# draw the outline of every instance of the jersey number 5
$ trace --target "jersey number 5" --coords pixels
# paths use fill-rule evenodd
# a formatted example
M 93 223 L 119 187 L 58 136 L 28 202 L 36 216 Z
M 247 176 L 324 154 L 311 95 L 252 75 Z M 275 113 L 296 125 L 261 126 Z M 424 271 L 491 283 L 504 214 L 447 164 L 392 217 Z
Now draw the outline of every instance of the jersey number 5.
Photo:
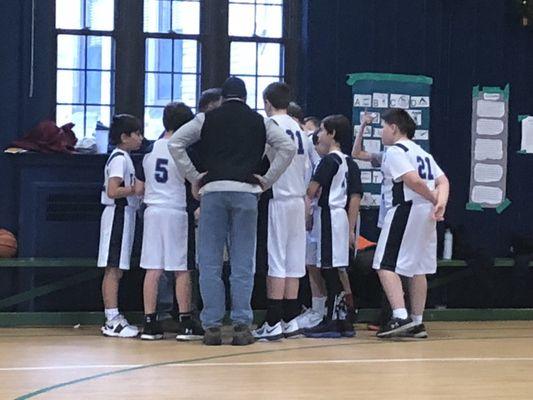
M 168 159 L 157 158 L 156 162 L 155 173 L 155 180 L 160 183 L 166 183 L 168 180 L 168 168 L 167 170 L 168 163 Z
M 303 142 L 302 139 L 301 134 L 298 130 L 296 133 L 294 133 L 290 130 L 286 130 L 286 132 L 291 138 L 294 142 L 294 137 L 296 136 L 298 140 L 298 149 L 297 154 L 304 154 Z
M 421 156 L 417 156 L 417 160 L 419 167 L 418 166 L 418 171 L 420 178 L 429 180 L 433 180 L 434 178 L 431 169 L 430 159 L 427 156 L 424 160 Z

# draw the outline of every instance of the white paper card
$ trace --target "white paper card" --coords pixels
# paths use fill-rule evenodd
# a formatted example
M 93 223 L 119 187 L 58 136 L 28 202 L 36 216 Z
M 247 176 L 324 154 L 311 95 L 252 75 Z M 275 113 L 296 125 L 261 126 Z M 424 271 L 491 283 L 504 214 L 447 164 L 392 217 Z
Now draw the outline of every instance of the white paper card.
M 362 171 L 361 174 L 361 183 L 368 184 L 368 183 L 372 183 L 372 172 L 370 171 Z
M 475 144 L 475 151 L 474 149 L 475 156 L 475 160 L 481 161 L 484 160 L 501 160 L 503 157 L 503 143 L 501 140 L 483 139 L 476 139 Z
M 353 106 L 356 107 L 371 107 L 372 105 L 372 96 L 368 94 L 354 94 L 353 102 Z
M 388 108 L 389 101 L 388 100 L 388 93 L 374 93 L 372 97 L 372 107 L 377 108 Z
M 429 131 L 427 130 L 415 130 L 414 140 L 429 140 Z
M 368 140 L 364 140 L 363 144 L 365 151 L 366 151 L 370 153 L 380 153 L 381 151 L 381 141 L 379 140 L 370 140 L 366 139 Z
M 379 203 L 376 204 L 375 200 L 372 195 L 372 194 L 368 192 L 364 192 L 361 201 L 361 205 L 364 206 L 372 206 L 379 205 Z
M 410 97 L 409 95 L 401 94 L 391 94 L 390 97 L 390 107 L 393 108 L 399 108 L 408 109 L 410 105 Z
M 477 114 L 479 117 L 500 118 L 504 117 L 505 111 L 505 102 L 501 101 L 497 101 L 477 100 Z
M 380 117 L 380 113 L 376 112 L 370 112 L 369 114 L 371 115 L 373 119 L 372 123 L 375 124 L 380 124 L 381 122 Z M 361 111 L 360 113 L 360 117 L 359 121 L 362 122 L 364 118 L 365 112 L 366 111 Z
M 374 128 L 373 131 L 373 136 L 379 138 L 383 137 L 382 136 L 383 129 L 381 128 Z
M 483 96 L 484 100 L 489 100 L 496 101 L 500 99 L 500 94 L 498 93 L 484 93 Z
M 420 110 L 406 110 L 407 112 L 411 117 L 414 121 L 417 126 L 421 126 L 422 124 L 422 111 Z
M 373 169 L 372 164 L 370 162 L 359 160 L 355 160 L 357 164 L 360 169 Z
M 501 189 L 496 187 L 482 186 L 474 186 L 472 190 L 472 195 L 471 197 L 473 202 L 482 204 L 484 203 L 493 205 L 497 205 L 502 203 L 503 199 L 503 193 Z
M 528 153 L 533 153 L 533 117 L 530 116 L 522 120 L 522 133 L 521 150 L 525 150 Z
M 412 96 L 410 102 L 410 107 L 413 108 L 429 108 L 430 104 L 429 96 Z
M 502 179 L 503 175 L 503 169 L 500 165 L 477 163 L 474 168 L 474 178 L 476 182 L 486 183 L 493 182 L 498 182 Z
M 383 180 L 383 176 L 381 172 L 381 171 L 377 172 L 373 172 L 372 178 L 372 182 L 375 184 L 381 184 Z
M 477 120 L 476 127 L 476 133 L 480 135 L 498 135 L 502 133 L 504 129 L 504 122 L 499 119 L 488 119 L 482 118 Z
M 364 137 L 371 137 L 372 135 L 372 127 L 370 126 L 366 126 L 364 131 L 363 134 Z M 355 125 L 354 128 L 354 136 L 358 134 L 359 134 L 360 128 L 362 126 L 358 125 Z

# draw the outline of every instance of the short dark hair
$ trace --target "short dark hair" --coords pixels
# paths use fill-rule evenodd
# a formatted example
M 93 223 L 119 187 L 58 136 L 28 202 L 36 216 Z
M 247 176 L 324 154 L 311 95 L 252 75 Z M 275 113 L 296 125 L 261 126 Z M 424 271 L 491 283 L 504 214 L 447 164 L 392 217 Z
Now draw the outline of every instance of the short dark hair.
M 352 145 L 352 126 L 350 121 L 346 116 L 339 114 L 326 116 L 322 121 L 322 123 L 327 132 L 331 134 L 335 130 L 335 136 L 334 140 L 340 145 L 342 152 L 346 154 L 350 154 L 351 149 Z
M 312 122 L 315 126 L 319 127 L 321 122 L 319 118 L 314 116 L 308 116 L 303 119 L 304 124 L 308 122 Z
M 411 140 L 414 136 L 416 128 L 416 124 L 409 114 L 404 109 L 396 108 L 391 108 L 382 113 L 381 118 L 385 122 L 390 125 L 393 124 L 397 126 L 400 131 L 404 134 Z
M 290 102 L 287 108 L 287 114 L 292 117 L 294 118 L 301 123 L 303 122 L 304 115 L 304 111 L 303 110 L 298 104 L 294 102 Z
M 219 88 L 211 88 L 202 92 L 198 103 L 198 111 L 201 112 L 205 112 L 207 109 L 209 104 L 215 102 L 219 101 L 222 97 L 222 90 Z
M 118 145 L 122 142 L 121 137 L 122 134 L 131 135 L 131 133 L 141 130 L 141 124 L 138 118 L 132 115 L 128 114 L 120 114 L 113 116 L 109 131 L 109 142 L 113 145 Z
M 263 92 L 263 99 L 268 101 L 277 109 L 281 109 L 286 110 L 289 106 L 291 99 L 291 91 L 289 85 L 283 82 L 273 82 L 266 87 Z
M 165 106 L 163 113 L 163 123 L 165 130 L 173 132 L 180 128 L 180 127 L 194 118 L 194 116 L 191 110 L 188 106 L 181 102 L 171 102 Z

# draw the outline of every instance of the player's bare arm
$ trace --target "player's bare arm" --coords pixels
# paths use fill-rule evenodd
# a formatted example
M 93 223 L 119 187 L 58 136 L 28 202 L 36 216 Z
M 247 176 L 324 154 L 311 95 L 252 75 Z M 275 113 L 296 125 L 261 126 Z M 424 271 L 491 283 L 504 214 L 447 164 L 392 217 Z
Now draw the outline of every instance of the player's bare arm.
M 108 182 L 107 189 L 107 194 L 109 198 L 113 199 L 124 198 L 135 194 L 135 186 L 131 186 L 123 187 L 119 186 L 123 183 L 123 179 L 118 177 L 111 177 Z

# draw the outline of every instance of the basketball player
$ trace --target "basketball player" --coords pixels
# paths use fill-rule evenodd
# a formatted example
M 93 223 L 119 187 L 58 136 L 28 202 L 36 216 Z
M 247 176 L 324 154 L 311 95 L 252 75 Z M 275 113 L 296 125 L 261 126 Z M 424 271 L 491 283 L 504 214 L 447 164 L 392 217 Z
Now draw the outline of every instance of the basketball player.
M 422 320 L 427 291 L 426 274 L 436 273 L 436 221 L 443 220 L 449 193 L 449 181 L 431 155 L 411 140 L 415 134 L 416 124 L 404 109 L 390 109 L 381 115 L 383 128 L 382 141 L 385 146 L 390 146 L 383 156 L 382 168 L 383 178 L 383 197 L 387 211 L 374 258 L 373 268 L 377 270 L 381 282 L 393 312 L 391 320 L 377 332 L 377 336 L 384 338 L 402 335 L 409 331 L 414 337 L 416 333 L 427 335 Z M 410 278 L 409 289 L 411 312 L 410 317 L 406 310 L 400 275 Z
M 125 317 L 118 311 L 118 297 L 119 283 L 124 270 L 129 270 L 134 237 L 136 212 L 139 205 L 139 198 L 136 194 L 135 187 L 135 168 L 129 153 L 140 148 L 142 141 L 141 126 L 139 120 L 133 116 L 127 114 L 115 115 L 110 126 L 109 137 L 110 143 L 116 145 L 106 163 L 104 171 L 104 185 L 101 195 L 101 202 L 105 207 L 101 219 L 99 251 L 97 266 L 105 269 L 104 277 L 102 283 L 102 293 L 105 310 L 106 321 L 101 330 L 102 334 L 106 336 L 125 338 L 130 338 L 138 335 L 138 328 L 129 324 Z

